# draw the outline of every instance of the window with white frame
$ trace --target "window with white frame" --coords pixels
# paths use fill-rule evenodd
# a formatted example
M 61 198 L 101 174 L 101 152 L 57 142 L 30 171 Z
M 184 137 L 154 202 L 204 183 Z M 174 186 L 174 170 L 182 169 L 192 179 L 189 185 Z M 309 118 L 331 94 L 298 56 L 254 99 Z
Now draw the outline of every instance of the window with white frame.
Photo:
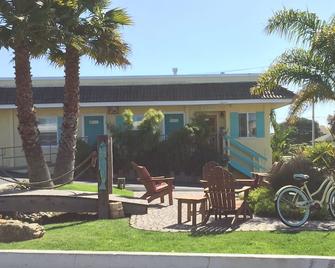
M 138 127 L 142 121 L 144 117 L 143 115 L 134 115 L 133 118 L 133 129 L 136 130 L 138 129 Z
M 256 113 L 239 113 L 238 119 L 239 121 L 239 137 L 256 137 Z
M 57 117 L 41 117 L 39 118 L 38 119 L 38 125 L 40 133 L 39 141 L 42 146 L 45 145 L 56 145 L 58 144 L 57 133 Z

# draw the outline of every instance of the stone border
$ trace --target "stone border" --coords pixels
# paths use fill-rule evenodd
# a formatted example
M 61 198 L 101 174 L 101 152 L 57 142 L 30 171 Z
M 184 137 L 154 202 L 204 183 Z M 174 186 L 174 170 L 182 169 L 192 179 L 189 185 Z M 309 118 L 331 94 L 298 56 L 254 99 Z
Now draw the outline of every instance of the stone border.
M 188 267 L 196 268 L 200 267 L 215 268 L 237 268 L 241 267 L 256 268 L 289 268 L 293 267 L 298 268 L 310 267 L 309 268 L 335 267 L 335 257 L 276 255 L 259 255 L 227 254 L 198 254 L 176 253 L 164 253 L 152 252 L 148 253 L 144 252 L 112 252 L 52 251 L 2 250 L 0 253 L 1 267 L 12 268 L 26 267 L 27 268 L 45 268 L 47 264 L 47 268 L 87 268 L 91 267 L 108 268 L 116 267 L 121 268 L 130 268 L 134 267 L 141 268 L 158 267 L 162 268 L 169 267 L 181 268 Z

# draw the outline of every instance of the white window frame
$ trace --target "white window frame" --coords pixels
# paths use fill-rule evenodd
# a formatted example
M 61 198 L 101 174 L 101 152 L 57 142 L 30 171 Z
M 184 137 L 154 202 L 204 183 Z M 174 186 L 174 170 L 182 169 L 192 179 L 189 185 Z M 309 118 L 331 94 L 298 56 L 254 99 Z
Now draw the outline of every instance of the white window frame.
M 54 148 L 58 147 L 59 143 L 60 136 L 59 138 L 58 135 L 59 137 L 58 128 L 58 117 L 56 116 L 39 116 L 38 115 L 37 120 L 39 123 L 39 119 L 51 119 L 49 118 L 54 119 L 56 119 L 56 144 L 47 145 L 45 144 L 43 145 L 41 144 L 42 149 L 43 148 L 50 148 L 48 147 Z M 38 126 L 39 128 L 39 124 L 38 122 Z
M 138 126 L 140 122 L 142 122 L 144 118 L 144 114 L 133 114 L 133 129 L 134 131 L 138 130 Z M 140 121 L 136 120 L 137 123 L 135 127 L 135 123 L 134 125 L 135 121 L 134 118 L 135 116 L 137 117 L 141 117 L 142 119 Z
M 247 126 L 246 124 L 247 130 L 247 136 L 240 136 L 240 130 L 239 128 L 238 138 L 255 138 L 257 137 L 257 133 L 254 135 L 256 136 L 250 136 L 249 125 L 249 114 L 255 114 L 256 117 L 256 112 L 239 112 L 238 115 L 242 114 L 246 114 L 246 120 Z M 257 132 L 257 119 L 256 121 L 256 130 Z M 238 120 L 238 122 L 240 128 L 240 123 Z M 239 121 L 239 116 L 238 119 Z

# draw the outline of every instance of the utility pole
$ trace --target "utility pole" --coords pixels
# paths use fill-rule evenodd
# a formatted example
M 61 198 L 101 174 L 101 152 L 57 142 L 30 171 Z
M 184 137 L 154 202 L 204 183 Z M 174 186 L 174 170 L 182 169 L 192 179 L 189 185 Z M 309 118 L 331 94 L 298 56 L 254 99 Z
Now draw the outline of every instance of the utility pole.
M 315 144 L 315 103 L 313 98 L 312 107 L 312 145 L 314 148 Z

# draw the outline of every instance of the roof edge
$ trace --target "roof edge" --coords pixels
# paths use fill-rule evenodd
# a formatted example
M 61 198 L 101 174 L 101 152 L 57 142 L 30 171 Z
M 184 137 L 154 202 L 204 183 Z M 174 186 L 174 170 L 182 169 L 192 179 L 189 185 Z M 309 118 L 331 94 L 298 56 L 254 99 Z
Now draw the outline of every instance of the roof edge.
M 142 85 L 165 84 L 187 84 L 210 83 L 218 83 L 241 82 L 256 82 L 260 74 L 258 73 L 249 73 L 245 74 L 212 74 L 168 75 L 139 76 L 88 76 L 80 77 L 80 86 L 92 86 L 133 85 Z M 47 87 L 64 86 L 64 77 L 37 77 L 32 79 L 32 83 L 34 87 Z M 0 87 L 15 87 L 14 78 L 0 78 Z
M 287 105 L 291 103 L 292 99 L 287 98 L 285 99 L 248 99 L 226 100 L 211 100 L 189 101 L 138 101 L 126 102 L 128 101 L 120 102 L 81 102 L 80 105 L 82 107 L 121 107 L 134 106 L 138 107 L 143 106 L 171 106 L 194 105 L 204 105 L 241 104 L 278 104 Z M 43 104 L 35 104 L 34 106 L 38 108 L 59 108 L 63 107 L 63 103 L 45 103 Z M 17 105 L 11 104 L 0 104 L 0 109 L 15 109 Z

